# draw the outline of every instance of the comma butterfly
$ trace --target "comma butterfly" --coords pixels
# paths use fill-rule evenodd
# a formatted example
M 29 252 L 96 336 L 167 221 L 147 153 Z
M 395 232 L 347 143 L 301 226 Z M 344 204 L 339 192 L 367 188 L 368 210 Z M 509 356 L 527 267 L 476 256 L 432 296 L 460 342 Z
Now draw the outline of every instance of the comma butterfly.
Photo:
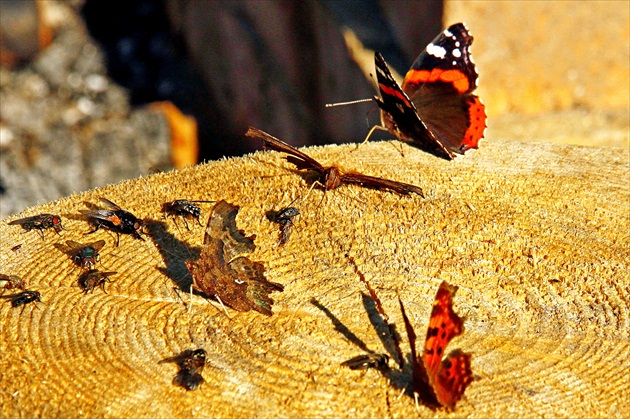
M 243 232 L 236 227 L 236 218 L 239 207 L 221 200 L 214 206 L 206 227 L 204 239 L 200 257 L 197 262 L 186 261 L 186 265 L 193 277 L 193 287 L 208 296 L 215 297 L 237 311 L 247 311 L 254 310 L 268 316 L 272 315 L 271 307 L 274 301 L 268 295 L 275 291 L 281 292 L 285 288 L 280 284 L 268 281 L 264 276 L 265 266 L 259 262 L 253 262 L 241 254 L 255 251 L 254 236 L 246 237 Z
M 446 358 L 442 359 L 445 350 L 450 341 L 464 331 L 463 320 L 453 310 L 452 301 L 458 287 L 442 282 L 436 295 L 429 323 L 424 350 L 422 358 L 418 357 L 415 345 L 416 335 L 406 314 L 402 301 L 399 300 L 401 310 L 411 348 L 413 376 L 413 391 L 423 396 L 428 395 L 442 406 L 453 409 L 463 395 L 466 388 L 473 380 L 470 363 L 472 354 L 465 353 L 458 349 L 451 352 Z

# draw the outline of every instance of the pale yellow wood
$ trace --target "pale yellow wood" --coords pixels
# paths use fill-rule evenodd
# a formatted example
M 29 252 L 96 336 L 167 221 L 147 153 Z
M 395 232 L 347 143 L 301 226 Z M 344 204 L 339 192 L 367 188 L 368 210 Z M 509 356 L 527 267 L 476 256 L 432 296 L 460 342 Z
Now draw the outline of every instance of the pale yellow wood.
M 485 141 L 479 151 L 450 163 L 397 143 L 369 143 L 352 153 L 353 146 L 316 148 L 306 151 L 324 162 L 424 187 L 426 200 L 347 186 L 324 194 L 316 189 L 299 206 L 302 214 L 286 247 L 277 248 L 278 229 L 263 216 L 267 210 L 277 209 L 306 194 L 309 185 L 276 153 L 262 153 L 134 180 L 31 208 L 19 216 L 50 212 L 64 216 L 66 230 L 61 237 L 48 231 L 43 242 L 36 232 L 26 233 L 1 221 L 0 272 L 24 277 L 31 289 L 41 291 L 43 303 L 20 310 L 3 301 L 0 305 L 0 416 L 181 417 L 416 417 L 414 401 L 408 396 L 397 397 L 410 378 L 409 371 L 394 371 L 386 378 L 373 371 L 363 374 L 339 367 L 339 363 L 363 352 L 334 327 L 333 316 L 373 351 L 385 352 L 360 296 L 364 288 L 347 257 L 351 255 L 380 296 L 392 322 L 404 330 L 396 299 L 400 295 L 420 336 L 424 335 L 434 295 L 442 279 L 459 286 L 454 309 L 466 317 L 466 333 L 451 344 L 473 354 L 473 370 L 477 377 L 456 409 L 456 416 L 491 417 L 623 417 L 630 413 L 629 334 L 630 305 L 629 172 L 627 151 L 546 144 Z M 197 254 L 204 228 L 190 221 L 191 230 L 161 218 L 161 203 L 176 199 L 225 199 L 242 207 L 237 220 L 239 227 L 258 238 L 251 259 L 265 263 L 269 280 L 285 285 L 285 293 L 275 293 L 274 315 L 268 318 L 257 313 L 230 313 L 229 320 L 220 308 L 195 295 L 188 310 L 189 295 L 174 292 L 175 283 L 190 284 L 182 261 Z M 104 231 L 84 238 L 90 227 L 76 216 L 86 201 L 94 203 L 103 195 L 139 216 L 165 223 L 152 227 L 155 238 L 142 242 L 125 235 L 116 249 L 113 236 Z M 75 283 L 80 271 L 52 245 L 69 239 L 80 241 L 105 240 L 100 269 L 117 271 L 105 294 L 99 289 L 85 297 Z M 208 351 L 209 364 L 204 373 L 206 383 L 196 392 L 187 392 L 170 384 L 177 367 L 157 362 L 186 349 L 202 346 Z M 420 417 L 451 415 L 419 406 Z M 205 205 L 201 216 L 204 224 L 212 205 Z M 402 350 L 410 352 L 405 337 Z M 21 250 L 9 250 L 21 242 Z

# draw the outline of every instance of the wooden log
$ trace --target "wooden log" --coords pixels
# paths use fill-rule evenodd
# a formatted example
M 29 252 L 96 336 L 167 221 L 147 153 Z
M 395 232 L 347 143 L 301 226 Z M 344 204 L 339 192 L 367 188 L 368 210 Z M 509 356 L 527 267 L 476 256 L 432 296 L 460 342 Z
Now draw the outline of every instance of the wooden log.
M 443 279 L 459 287 L 454 310 L 465 317 L 465 332 L 450 345 L 473 354 L 472 369 L 476 377 L 455 409 L 458 416 L 507 417 L 622 417 L 630 411 L 629 336 L 630 303 L 629 168 L 626 150 L 519 142 L 485 141 L 479 151 L 452 163 L 397 143 L 370 143 L 351 153 L 355 146 L 331 146 L 306 150 L 323 163 L 422 186 L 427 198 L 408 197 L 351 186 L 324 193 L 316 189 L 296 204 L 302 213 L 287 244 L 278 248 L 278 226 L 268 221 L 264 213 L 307 195 L 308 184 L 277 152 L 260 153 L 132 180 L 41 205 L 0 222 L 2 273 L 21 276 L 31 289 L 42 293 L 42 302 L 19 309 L 4 301 L 0 304 L 0 341 L 1 367 L 0 416 L 215 417 L 416 417 L 414 400 L 407 394 L 398 397 L 412 376 L 408 366 L 402 371 L 390 360 L 390 373 L 352 371 L 338 364 L 360 353 L 359 340 L 374 352 L 387 352 L 375 328 L 375 311 L 361 297 L 366 291 L 349 257 L 375 289 L 400 333 L 404 328 L 396 297 L 400 295 L 419 336 L 424 336 L 435 292 Z M 174 290 L 191 285 L 183 260 L 198 257 L 204 226 L 161 217 L 161 203 L 178 199 L 226 200 L 241 207 L 236 224 L 248 234 L 256 234 L 256 250 L 248 257 L 265 263 L 267 279 L 285 285 L 284 293 L 275 293 L 272 317 L 229 310 L 229 319 L 218 304 Z M 85 237 L 90 228 L 77 214 L 103 196 L 152 223 L 152 235 L 143 242 L 124 235 L 116 248 L 114 236 L 103 230 Z M 82 242 L 106 239 L 98 269 L 118 272 L 105 287 L 85 296 L 76 283 L 81 271 L 52 244 L 73 240 Z M 159 361 L 198 346 L 209 352 L 204 385 L 191 393 L 172 384 L 177 366 Z M 43 212 L 61 214 L 66 230 L 59 236 L 47 230 L 45 239 L 6 222 Z M 420 417 L 451 415 L 419 405 Z M 202 204 L 203 225 L 212 206 Z M 403 335 L 402 350 L 409 354 L 408 341 Z

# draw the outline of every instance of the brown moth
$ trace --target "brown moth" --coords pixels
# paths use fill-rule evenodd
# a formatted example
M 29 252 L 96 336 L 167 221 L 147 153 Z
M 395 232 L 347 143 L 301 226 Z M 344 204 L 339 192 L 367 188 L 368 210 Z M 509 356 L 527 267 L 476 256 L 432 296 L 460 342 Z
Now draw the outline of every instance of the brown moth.
M 253 252 L 256 247 L 254 243 L 255 236 L 246 237 L 244 233 L 236 227 L 236 218 L 239 207 L 221 200 L 214 206 L 206 227 L 203 244 L 199 260 L 195 262 L 186 260 L 186 265 L 193 278 L 193 288 L 210 297 L 215 297 L 223 303 L 238 311 L 247 311 L 254 310 L 268 316 L 272 315 L 271 307 L 274 301 L 268 296 L 272 292 L 280 292 L 284 290 L 281 284 L 270 282 L 264 276 L 265 266 L 261 263 L 252 261 L 241 254 Z
M 424 197 L 422 189 L 416 186 L 404 183 L 366 175 L 355 172 L 350 172 L 344 173 L 336 166 L 325 167 L 314 159 L 290 145 L 270 135 L 263 131 L 250 126 L 245 136 L 262 140 L 265 148 L 269 148 L 273 150 L 290 154 L 285 159 L 295 165 L 297 169 L 317 172 L 319 176 L 317 181 L 322 184 L 325 190 L 332 190 L 337 188 L 343 184 L 353 184 L 368 188 L 379 190 L 388 190 L 403 195 L 407 195 L 414 193 Z

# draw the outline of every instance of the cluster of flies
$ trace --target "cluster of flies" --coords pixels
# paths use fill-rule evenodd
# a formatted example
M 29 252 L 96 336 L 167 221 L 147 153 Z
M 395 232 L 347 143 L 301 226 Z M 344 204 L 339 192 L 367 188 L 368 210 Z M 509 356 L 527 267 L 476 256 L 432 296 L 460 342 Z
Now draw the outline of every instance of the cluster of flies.
M 67 255 L 82 271 L 77 282 L 85 294 L 93 292 L 95 288 L 99 287 L 105 292 L 105 283 L 110 281 L 109 277 L 118 272 L 104 272 L 96 268 L 100 253 L 106 243 L 104 239 L 86 244 L 68 239 L 65 244 L 57 243 L 53 246 Z M 79 211 L 94 228 L 85 234 L 92 234 L 102 228 L 112 231 L 116 234 L 116 246 L 120 245 L 120 234 L 128 234 L 137 239 L 144 240 L 141 235 L 144 224 L 142 220 L 106 198 L 99 198 L 105 208 L 97 208 Z M 10 299 L 13 307 L 19 307 L 35 301 L 41 301 L 41 294 L 37 291 L 25 290 L 26 282 L 17 276 L 0 274 L 0 290 L 4 291 L 20 289 L 21 292 L 1 297 Z M 35 230 L 45 239 L 44 231 L 50 229 L 59 235 L 64 229 L 60 215 L 51 214 L 41 214 L 12 221 L 8 225 L 18 225 L 27 231 Z M 164 204 L 164 210 L 168 215 L 191 216 L 199 220 L 200 208 L 191 201 L 183 200 L 178 200 Z M 21 245 L 13 247 L 15 251 L 20 249 Z
M 286 159 L 298 169 L 316 173 L 317 177 L 314 184 L 318 184 L 326 191 L 335 189 L 346 183 L 374 189 L 390 191 L 402 195 L 417 194 L 422 196 L 422 190 L 415 186 L 353 172 L 345 173 L 335 166 L 326 167 L 300 151 L 260 130 L 251 127 L 246 135 L 262 140 L 265 147 L 288 154 Z M 120 235 L 129 235 L 142 241 L 146 222 L 107 199 L 100 198 L 101 207 L 92 206 L 79 212 L 93 228 L 86 235 L 94 233 L 102 228 L 116 233 L 116 246 L 120 245 Z M 100 252 L 106 244 L 104 240 L 84 244 L 68 239 L 64 244 L 55 244 L 56 248 L 66 254 L 82 271 L 77 282 L 86 295 L 99 286 L 105 293 L 105 284 L 115 272 L 103 272 L 95 268 Z M 233 308 L 245 307 L 241 311 L 253 309 L 270 316 L 272 300 L 266 297 L 267 292 L 282 291 L 283 286 L 265 281 L 263 274 L 264 268 L 261 264 L 242 258 L 256 274 L 248 284 L 251 291 L 241 291 L 238 297 L 225 301 Z M 206 361 L 206 352 L 202 349 L 185 351 L 164 361 L 176 363 L 179 367 L 174 383 L 188 390 L 195 390 L 204 381 L 201 375 Z M 187 219 L 194 219 L 201 226 L 201 209 L 197 203 L 215 201 L 190 201 L 183 198 L 162 204 L 162 210 L 167 217 L 172 217 L 176 225 L 175 217 L 182 217 L 186 227 L 190 231 Z M 291 234 L 295 219 L 300 213 L 293 203 L 278 210 L 271 210 L 266 213 L 268 220 L 279 225 L 279 246 L 286 244 Z M 36 229 L 44 240 L 44 230 L 52 229 L 59 235 L 63 229 L 61 217 L 51 214 L 41 214 L 12 221 L 9 225 L 18 225 L 28 231 Z M 24 281 L 15 276 L 1 275 L 0 280 L 2 291 L 18 289 L 23 291 L 9 296 L 13 307 L 23 306 L 34 301 L 40 301 L 40 292 L 26 290 Z M 353 369 L 387 368 L 388 356 L 371 354 L 357 357 L 343 364 Z M 213 290 L 215 299 L 220 299 L 219 282 L 206 278 L 199 268 L 204 260 L 193 265 L 201 275 L 194 282 L 205 286 L 202 290 Z M 221 201 L 218 206 L 229 212 L 234 211 L 231 220 L 232 225 L 238 208 Z M 239 278 L 229 279 L 232 273 L 224 271 L 227 283 L 243 284 Z M 242 236 L 240 246 L 253 246 L 252 238 Z M 235 232 L 237 226 L 231 225 L 227 227 Z M 208 255 L 212 254 L 212 246 L 208 246 Z M 223 266 L 224 270 L 230 267 Z

